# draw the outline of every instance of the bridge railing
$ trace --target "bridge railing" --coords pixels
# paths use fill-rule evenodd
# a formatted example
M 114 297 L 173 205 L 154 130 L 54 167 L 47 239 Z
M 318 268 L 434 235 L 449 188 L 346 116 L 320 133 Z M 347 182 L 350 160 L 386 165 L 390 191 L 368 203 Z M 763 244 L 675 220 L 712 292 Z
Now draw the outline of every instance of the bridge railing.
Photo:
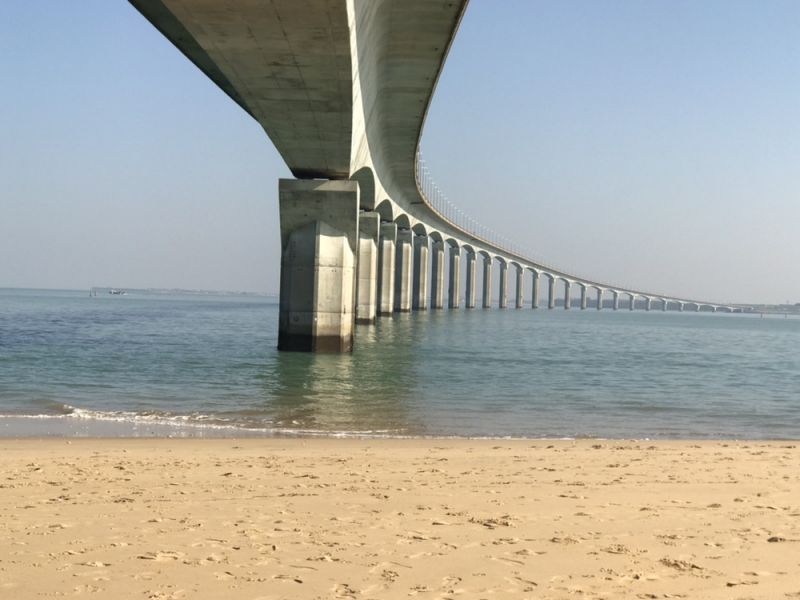
M 571 279 L 583 282 L 595 282 L 595 278 L 583 277 L 574 270 L 556 267 L 535 254 L 530 248 L 513 241 L 480 222 L 457 206 L 441 189 L 432 176 L 421 150 L 417 151 L 415 170 L 417 186 L 423 201 L 441 218 L 483 244 L 494 247 L 506 253 L 532 263 L 556 274 L 563 274 Z M 676 299 L 674 295 L 657 292 L 638 292 L 636 287 L 624 285 L 599 284 L 608 289 L 615 289 L 624 293 L 631 292 L 654 298 Z M 708 301 L 702 303 L 724 306 L 732 306 L 729 302 Z

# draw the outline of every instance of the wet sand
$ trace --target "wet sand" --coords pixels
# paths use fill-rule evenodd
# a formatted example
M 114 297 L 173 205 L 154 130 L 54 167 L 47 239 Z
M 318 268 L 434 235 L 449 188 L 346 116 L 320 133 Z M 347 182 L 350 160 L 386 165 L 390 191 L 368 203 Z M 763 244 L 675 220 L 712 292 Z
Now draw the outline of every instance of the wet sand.
M 272 439 L 266 440 L 0 440 L 0 599 L 72 597 L 166 599 L 393 598 L 765 598 L 800 598 L 800 451 L 794 442 L 724 442 Z

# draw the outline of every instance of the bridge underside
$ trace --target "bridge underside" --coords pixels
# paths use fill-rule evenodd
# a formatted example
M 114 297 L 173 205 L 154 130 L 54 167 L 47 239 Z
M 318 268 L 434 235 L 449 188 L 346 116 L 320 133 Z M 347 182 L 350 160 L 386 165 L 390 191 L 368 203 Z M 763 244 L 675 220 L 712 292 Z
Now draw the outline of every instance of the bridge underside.
M 475 307 L 477 254 L 484 256 L 483 306 L 492 306 L 492 262 L 498 261 L 500 269 L 499 306 L 507 306 L 509 268 L 516 269 L 516 308 L 522 307 L 525 271 L 532 272 L 533 308 L 539 305 L 540 275 L 548 280 L 548 308 L 556 307 L 556 280 L 564 281 L 563 308 L 571 308 L 571 285 L 581 288 L 580 309 L 589 306 L 588 287 L 597 288 L 596 308 L 603 308 L 603 290 L 613 293 L 613 308 L 618 309 L 620 294 L 629 294 L 631 310 L 640 296 L 648 309 L 655 298 L 665 311 L 671 301 L 675 307 L 718 308 L 714 305 L 645 294 L 576 278 L 527 259 L 458 226 L 433 207 L 418 183 L 417 150 L 431 97 L 468 0 L 129 0 L 166 38 L 263 127 L 297 180 L 281 180 L 279 187 L 282 255 L 279 349 L 344 352 L 352 348 L 354 323 L 373 323 L 378 314 L 444 307 L 445 274 L 449 271 L 448 306 L 460 307 L 463 256 L 467 308 Z

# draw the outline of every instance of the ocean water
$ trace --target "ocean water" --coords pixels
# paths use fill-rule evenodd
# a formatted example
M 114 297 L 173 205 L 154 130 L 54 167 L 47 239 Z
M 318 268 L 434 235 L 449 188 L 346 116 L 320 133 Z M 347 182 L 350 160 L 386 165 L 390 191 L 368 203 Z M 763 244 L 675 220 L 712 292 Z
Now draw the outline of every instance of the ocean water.
M 400 315 L 357 330 L 356 352 L 344 356 L 276 352 L 278 309 L 276 299 L 250 296 L 146 294 L 89 297 L 87 292 L 0 289 L 0 436 L 161 436 L 330 435 L 403 436 L 800 439 L 800 320 L 742 315 L 581 310 L 446 310 Z

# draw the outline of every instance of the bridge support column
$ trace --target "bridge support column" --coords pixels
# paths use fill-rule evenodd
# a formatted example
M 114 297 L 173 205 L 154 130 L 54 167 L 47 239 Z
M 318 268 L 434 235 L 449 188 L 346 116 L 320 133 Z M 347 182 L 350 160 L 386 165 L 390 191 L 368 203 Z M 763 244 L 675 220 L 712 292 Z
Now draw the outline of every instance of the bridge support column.
M 444 271 L 445 247 L 443 241 L 438 241 L 433 244 L 432 271 L 432 281 L 431 304 L 431 309 L 442 309 L 444 306 Z
M 629 309 L 630 311 L 634 311 L 635 309 L 635 296 L 631 294 L 630 297 L 630 304 Z
M 685 308 L 685 304 L 683 303 L 679 303 L 679 312 L 684 312 Z
M 524 267 L 518 266 L 516 273 L 516 300 L 515 307 L 519 309 L 523 308 L 524 284 Z
M 555 285 L 556 281 L 554 276 L 549 276 L 548 301 L 548 309 L 555 309 Z
M 564 309 L 568 311 L 571 307 L 571 281 L 565 281 Z
M 421 235 L 414 236 L 414 270 L 412 308 L 415 310 L 427 310 L 428 306 L 428 288 L 429 248 L 429 240 L 427 236 Z
M 499 285 L 499 308 L 503 309 L 507 308 L 508 286 L 508 264 L 504 262 L 500 262 Z
M 487 256 L 484 257 L 483 282 L 483 300 L 482 304 L 483 308 L 491 308 L 492 304 L 492 258 Z
M 619 292 L 615 291 L 611 294 L 613 294 L 613 310 L 616 311 L 619 309 Z
M 662 302 L 662 311 L 666 312 L 668 309 L 668 301 L 665 299 L 663 299 Z
M 533 309 L 537 309 L 539 307 L 540 281 L 539 273 L 533 270 L 532 275 L 532 300 L 531 304 Z
M 377 310 L 378 256 L 380 217 L 377 213 L 363 212 L 359 214 L 359 237 L 357 271 L 356 304 L 356 324 L 374 324 Z
M 581 289 L 580 306 L 581 310 L 586 310 L 588 304 L 587 289 L 585 285 L 581 285 Z
M 279 200 L 282 253 L 281 262 L 278 350 L 346 352 L 352 350 L 353 342 L 357 255 L 359 244 L 359 189 L 356 181 L 330 181 L 281 179 L 279 183 Z
M 396 255 L 397 225 L 393 223 L 383 223 L 380 227 L 380 233 L 378 267 L 378 315 L 387 316 L 393 314 L 395 303 L 395 275 Z
M 413 232 L 409 229 L 398 229 L 397 233 L 396 250 L 395 273 L 394 312 L 408 312 L 412 309 L 413 275 Z
M 645 309 L 646 311 L 650 311 L 651 309 L 652 299 L 648 297 L 648 298 L 645 299 Z
M 603 306 L 603 290 L 599 288 L 597 290 L 597 311 L 602 310 Z
M 476 254 L 473 252 L 467 252 L 466 275 L 465 305 L 467 309 L 475 308 L 476 304 Z
M 450 309 L 457 309 L 460 305 L 460 300 L 461 266 L 460 267 L 461 252 L 460 248 L 454 247 L 450 247 L 449 266 L 448 304 Z

